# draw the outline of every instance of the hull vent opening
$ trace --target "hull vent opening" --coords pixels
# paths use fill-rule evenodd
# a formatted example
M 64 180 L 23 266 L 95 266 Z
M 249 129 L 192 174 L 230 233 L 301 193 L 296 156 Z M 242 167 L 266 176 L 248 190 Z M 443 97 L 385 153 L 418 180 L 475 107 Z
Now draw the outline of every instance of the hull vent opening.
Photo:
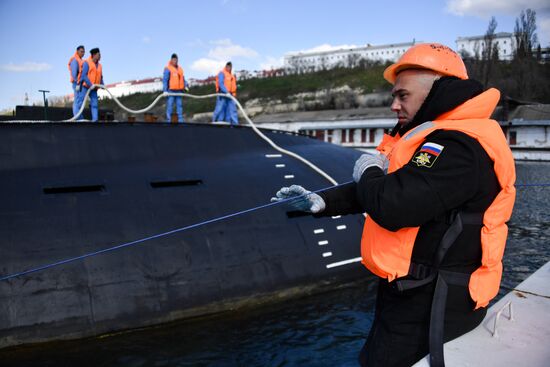
M 203 184 L 203 180 L 163 180 L 161 181 L 154 181 L 150 182 L 151 187 L 154 188 L 164 188 L 175 187 L 194 186 L 198 186 Z
M 59 186 L 43 187 L 43 193 L 48 195 L 51 194 L 65 194 L 80 193 L 101 192 L 105 192 L 106 190 L 105 186 L 101 184 L 97 185 L 79 185 L 63 186 Z
M 299 211 L 287 211 L 286 214 L 288 218 L 298 218 L 302 217 L 311 216 L 312 214 L 307 212 Z

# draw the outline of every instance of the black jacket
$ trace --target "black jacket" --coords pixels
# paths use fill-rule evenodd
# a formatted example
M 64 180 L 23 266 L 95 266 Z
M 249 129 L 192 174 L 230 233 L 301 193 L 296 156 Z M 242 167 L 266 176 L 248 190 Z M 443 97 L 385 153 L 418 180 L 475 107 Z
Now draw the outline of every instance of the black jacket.
M 406 227 L 420 227 L 413 250 L 412 261 L 430 265 L 437 247 L 444 233 L 449 226 L 449 219 L 453 211 L 484 212 L 490 205 L 499 191 L 499 185 L 493 169 L 492 161 L 478 142 L 464 133 L 453 131 L 437 130 L 427 136 L 424 142 L 419 145 L 418 150 L 426 141 L 443 146 L 443 150 L 430 167 L 417 164 L 412 160 L 400 169 L 386 176 L 378 167 L 372 167 L 366 170 L 359 183 L 355 183 L 321 193 L 327 208 L 319 215 L 326 216 L 361 213 L 366 212 L 379 225 L 389 230 L 394 231 Z M 460 81 L 455 78 L 444 78 L 435 84 L 426 101 L 418 113 L 424 117 L 415 118 L 408 128 L 398 130 L 401 134 L 421 123 L 461 104 L 466 100 L 480 93 L 482 89 L 468 81 Z M 481 260 L 481 244 L 480 235 L 481 225 L 467 225 L 447 254 L 441 266 L 459 271 L 472 271 L 479 267 Z

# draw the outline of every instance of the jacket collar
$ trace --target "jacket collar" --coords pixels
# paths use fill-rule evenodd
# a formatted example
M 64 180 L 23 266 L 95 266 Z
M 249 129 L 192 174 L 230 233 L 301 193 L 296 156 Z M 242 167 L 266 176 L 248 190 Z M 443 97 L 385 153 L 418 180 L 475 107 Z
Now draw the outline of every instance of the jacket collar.
M 481 119 L 486 119 L 490 118 L 500 99 L 500 93 L 496 88 L 491 88 L 475 97 L 465 102 L 454 109 L 443 114 L 437 117 L 435 121 L 446 120 Z

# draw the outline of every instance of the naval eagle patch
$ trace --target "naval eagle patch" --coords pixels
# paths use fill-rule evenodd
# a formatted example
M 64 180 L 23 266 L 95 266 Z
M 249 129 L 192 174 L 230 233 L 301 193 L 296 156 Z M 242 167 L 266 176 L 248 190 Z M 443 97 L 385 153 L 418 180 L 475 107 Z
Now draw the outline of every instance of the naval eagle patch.
M 420 167 L 420 166 L 424 167 L 431 168 L 443 150 L 444 146 L 434 143 L 430 142 L 423 144 L 419 151 L 414 155 L 411 161 Z

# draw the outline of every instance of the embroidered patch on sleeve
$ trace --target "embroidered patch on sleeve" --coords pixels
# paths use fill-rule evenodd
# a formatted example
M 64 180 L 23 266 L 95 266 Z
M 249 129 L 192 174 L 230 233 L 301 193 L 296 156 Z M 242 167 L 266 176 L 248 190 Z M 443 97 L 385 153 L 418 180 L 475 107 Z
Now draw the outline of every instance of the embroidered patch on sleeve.
M 426 167 L 431 168 L 443 150 L 444 146 L 434 143 L 427 142 L 423 145 L 417 153 L 413 156 L 412 161 L 414 163 L 418 166 Z

